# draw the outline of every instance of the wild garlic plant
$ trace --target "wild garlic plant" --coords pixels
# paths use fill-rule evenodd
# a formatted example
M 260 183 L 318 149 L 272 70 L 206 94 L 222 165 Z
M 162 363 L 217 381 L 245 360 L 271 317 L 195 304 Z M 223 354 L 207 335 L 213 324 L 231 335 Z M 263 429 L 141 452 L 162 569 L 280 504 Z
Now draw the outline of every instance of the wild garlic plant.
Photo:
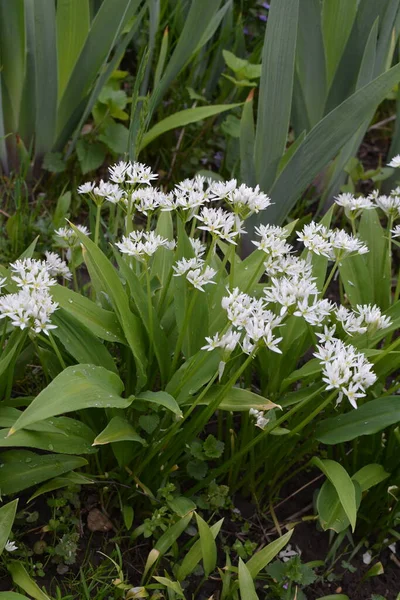
M 34 448 L 53 448 L 56 453 L 92 454 L 101 446 L 101 459 L 94 468 L 113 469 L 115 459 L 142 485 L 155 489 L 170 477 L 182 481 L 192 442 L 212 430 L 225 447 L 214 459 L 209 475 L 195 486 L 193 493 L 223 475 L 232 487 L 248 486 L 254 494 L 276 493 L 285 477 L 307 464 L 307 457 L 318 452 L 317 428 L 337 415 L 350 419 L 381 396 L 386 400 L 397 392 L 395 352 L 400 340 L 393 335 L 400 321 L 398 302 L 393 302 L 392 240 L 380 223 L 390 209 L 388 229 L 395 237 L 400 199 L 394 192 L 388 201 L 375 193 L 364 199 L 341 195 L 322 220 L 298 227 L 295 221 L 283 227 L 262 224 L 249 231 L 248 217 L 268 210 L 271 200 L 260 190 L 232 181 L 211 181 L 199 176 L 179 183 L 169 192 L 152 186 L 156 176 L 147 165 L 122 162 L 110 167 L 110 181 L 88 182 L 77 190 L 96 206 L 96 224 L 92 234 L 83 226 L 68 224 L 54 233 L 54 245 L 61 247 L 66 263 L 49 254 L 45 261 L 26 258 L 2 271 L 9 294 L 2 295 L 0 310 L 6 324 L 3 340 L 4 353 L 9 329 L 30 327 L 30 335 L 23 343 L 33 344 L 49 384 L 5 430 L 3 445 L 19 444 Z M 33 439 L 26 440 L 25 429 L 52 418 L 53 427 L 65 428 L 63 413 L 73 412 L 76 418 L 67 420 L 76 433 L 67 450 L 62 432 L 43 431 Z M 13 284 L 30 286 L 23 297 L 32 307 L 27 315 L 17 302 L 14 313 L 7 308 L 14 300 Z M 343 207 L 351 223 L 351 232 L 331 226 L 334 212 Z M 58 361 L 56 369 L 45 352 L 47 336 L 42 334 L 41 316 Z M 255 252 L 241 259 L 241 240 L 249 235 Z M 113 232 L 107 230 L 107 208 L 113 217 Z M 76 252 L 81 252 L 86 266 L 77 267 Z M 3 470 L 0 474 L 2 489 L 8 490 Z M 72 270 L 76 291 L 69 288 Z M 10 374 L 9 364 L 3 363 L 3 372 Z M 40 280 L 41 295 L 39 301 L 36 282 Z

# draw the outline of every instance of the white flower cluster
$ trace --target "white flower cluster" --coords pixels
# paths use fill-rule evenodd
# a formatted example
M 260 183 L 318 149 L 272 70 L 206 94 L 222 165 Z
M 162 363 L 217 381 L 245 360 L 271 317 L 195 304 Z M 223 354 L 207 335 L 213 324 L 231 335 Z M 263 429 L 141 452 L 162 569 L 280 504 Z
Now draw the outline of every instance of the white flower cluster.
M 79 246 L 79 242 L 78 237 L 75 231 L 70 227 L 63 227 L 54 231 L 55 241 L 55 245 L 59 247 L 67 249 L 66 254 L 66 260 L 71 261 L 73 249 Z M 89 231 L 86 226 L 78 225 L 74 226 L 82 233 L 87 236 L 89 236 Z
M 258 427 L 263 430 L 265 428 L 269 421 L 269 419 L 265 418 L 264 415 L 264 411 L 260 411 L 256 409 L 252 408 L 250 408 L 249 412 L 250 416 L 254 417 L 256 427 Z
M 260 190 L 258 184 L 254 189 L 244 184 L 237 186 L 236 178 L 226 182 L 217 182 L 211 185 L 211 190 L 216 199 L 223 200 L 230 205 L 233 210 L 244 218 L 246 218 L 252 214 L 257 214 L 270 206 L 271 202 L 270 198 Z
M 304 226 L 303 230 L 298 235 L 298 240 L 302 242 L 307 249 L 315 254 L 324 256 L 332 261 L 339 261 L 348 256 L 356 254 L 364 254 L 368 252 L 367 246 L 360 240 L 354 236 L 348 234 L 343 230 L 337 229 L 331 230 L 321 224 L 313 222 Z
M 357 305 L 355 310 L 352 311 L 343 306 L 340 306 L 335 313 L 337 319 L 341 324 L 345 332 L 351 336 L 355 334 L 362 334 L 366 332 L 372 334 L 379 330 L 384 329 L 390 326 L 392 322 L 390 318 L 383 315 L 379 307 L 375 305 Z
M 133 231 L 127 236 L 123 236 L 122 241 L 115 244 L 122 253 L 126 254 L 144 262 L 156 252 L 159 248 L 164 247 L 171 250 L 175 247 L 175 242 L 161 236 L 152 231 L 148 232 L 138 231 Z
M 173 265 L 174 277 L 185 275 L 187 280 L 197 289 L 204 292 L 204 286 L 208 284 L 216 284 L 213 280 L 216 273 L 215 269 L 208 266 L 202 256 L 204 255 L 206 248 L 198 239 L 193 238 L 189 238 L 193 251 L 194 257 L 188 259 L 184 258 L 178 261 Z
M 65 277 L 70 275 L 67 264 L 52 253 L 48 253 L 46 261 L 30 259 L 19 260 L 9 266 L 12 273 L 11 279 L 15 282 L 20 291 L 16 293 L 6 294 L 0 297 L 0 319 L 9 317 L 13 326 L 22 329 L 29 328 L 36 333 L 44 333 L 48 335 L 50 330 L 57 327 L 51 323 L 51 316 L 58 306 L 51 298 L 49 288 L 57 283 L 53 276 L 61 275 Z
M 365 396 L 367 388 L 374 384 L 377 378 L 372 369 L 372 365 L 368 362 L 363 354 L 358 352 L 352 345 L 346 345 L 340 339 L 332 338 L 323 345 L 317 345 L 317 351 L 313 354 L 319 360 L 323 367 L 323 381 L 327 384 L 326 390 L 336 389 L 340 391 L 338 402 L 340 402 L 344 394 L 346 396 L 353 407 L 357 409 L 357 399 Z
M 368 210 L 376 208 L 380 209 L 389 217 L 393 219 L 398 219 L 400 216 L 400 186 L 391 191 L 389 195 L 379 195 L 378 190 L 375 190 L 366 197 L 361 196 L 357 197 L 350 193 L 344 193 L 340 194 L 335 198 L 336 204 L 343 207 L 347 216 L 352 219 L 353 219 L 360 215 L 363 210 Z M 391 161 L 393 162 L 399 160 L 400 155 Z M 393 164 L 389 163 L 389 166 L 400 166 Z
M 220 208 L 212 208 L 204 207 L 199 215 L 194 216 L 203 223 L 198 229 L 207 231 L 224 241 L 229 243 L 236 244 L 235 238 L 246 231 L 242 227 L 243 223 L 239 217 Z

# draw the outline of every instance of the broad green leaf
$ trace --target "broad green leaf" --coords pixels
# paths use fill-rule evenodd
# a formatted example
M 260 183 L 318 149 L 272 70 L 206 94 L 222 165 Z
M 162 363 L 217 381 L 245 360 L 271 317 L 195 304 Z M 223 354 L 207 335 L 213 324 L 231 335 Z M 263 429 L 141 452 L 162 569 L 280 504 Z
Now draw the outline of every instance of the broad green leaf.
M 21 562 L 13 561 L 8 565 L 8 569 L 10 572 L 14 583 L 24 590 L 27 593 L 36 600 L 51 600 L 39 587 L 29 575 L 24 567 Z
M 352 440 L 360 436 L 374 434 L 391 425 L 398 423 L 400 420 L 400 396 L 389 396 L 368 401 L 357 409 L 335 417 L 327 419 L 317 425 L 315 435 L 318 440 L 329 445 L 336 444 Z
M 166 408 L 175 414 L 179 417 L 182 417 L 182 412 L 178 405 L 176 401 L 171 395 L 166 392 L 160 391 L 158 392 L 147 391 L 140 393 L 137 397 L 137 399 L 143 401 L 153 403 L 157 405 L 162 406 Z
M 192 573 L 197 565 L 200 561 L 202 557 L 202 551 L 201 542 L 199 538 L 193 545 L 185 556 L 177 572 L 177 577 L 178 581 L 182 581 L 186 579 L 188 575 Z M 213 538 L 215 540 L 218 535 L 223 523 L 224 519 L 222 519 L 209 527 Z
M 327 479 L 322 486 L 318 494 L 316 506 L 321 525 L 324 530 L 333 529 L 336 533 L 340 533 L 349 527 L 350 522 L 345 512 L 338 494 L 333 484 Z M 361 488 L 357 481 L 353 480 L 356 502 L 357 511 L 361 501 Z
M 81 138 L 76 145 L 76 150 L 82 174 L 86 174 L 99 168 L 103 163 L 107 153 L 107 150 L 103 143 L 83 138 Z
M 127 128 L 120 123 L 110 122 L 105 127 L 103 131 L 99 136 L 99 140 L 106 144 L 111 151 L 118 155 L 122 155 L 127 151 L 128 147 L 128 142 L 129 132 Z
M 195 512 L 195 515 L 199 532 L 203 563 L 205 575 L 208 578 L 210 574 L 214 571 L 217 561 L 217 549 L 213 534 L 208 524 Z
M 11 450 L 0 454 L 0 462 L 2 466 L 0 470 L 0 489 L 2 494 L 7 495 L 16 493 L 54 477 L 59 476 L 74 469 L 87 465 L 87 461 L 80 457 L 54 454 L 38 455 L 27 450 Z
M 153 88 L 156 89 L 159 84 L 161 77 L 163 73 L 165 63 L 168 50 L 168 46 L 169 32 L 168 27 L 166 27 L 163 36 L 160 48 L 160 52 L 154 74 L 154 84 Z
M 81 324 L 77 320 L 61 308 L 52 317 L 52 321 L 57 327 L 54 331 L 53 335 L 57 337 L 65 348 L 78 363 L 92 364 L 103 367 L 108 370 L 117 372 L 114 360 L 104 344 L 86 327 Z
M 265 218 L 272 222 L 281 222 L 288 213 L 307 186 L 311 183 L 316 176 L 335 156 L 340 149 L 363 123 L 371 110 L 378 105 L 397 82 L 400 76 L 400 65 L 398 64 L 387 71 L 362 88 L 358 90 L 333 110 L 312 129 L 275 182 L 271 192 L 272 201 L 276 204 L 269 207 Z
M 113 312 L 105 310 L 97 305 L 86 297 L 60 285 L 57 285 L 51 288 L 51 293 L 54 300 L 68 313 L 79 321 L 95 335 L 101 339 L 112 342 L 127 343 L 116 316 Z
M 363 286 L 369 286 L 372 291 L 373 303 L 378 305 L 383 310 L 389 308 L 390 298 L 390 267 L 388 253 L 387 235 L 380 222 L 379 216 L 375 210 L 363 211 L 360 221 L 358 233 L 359 237 L 365 242 L 369 249 L 369 253 L 363 255 L 369 275 L 368 280 L 363 282 Z
M 133 269 L 129 267 L 124 259 L 116 252 L 117 261 L 122 275 L 126 280 L 129 288 L 130 294 L 148 334 L 149 339 L 152 337 L 152 342 L 160 369 L 162 384 L 167 381 L 168 377 L 170 362 L 170 352 L 167 338 L 162 328 L 157 314 L 153 306 L 152 300 L 150 298 L 151 308 L 151 321 L 150 321 L 148 297 Z M 151 335 L 151 328 L 150 323 L 152 323 L 152 336 Z
M 167 285 L 168 277 L 172 277 L 171 269 L 174 261 L 174 254 L 168 248 L 160 247 L 154 256 L 151 270 L 151 274 L 157 277 L 161 284 L 161 289 L 164 289 L 164 286 Z M 172 216 L 170 212 L 165 211 L 160 213 L 157 221 L 156 234 L 160 235 L 167 239 L 172 240 L 174 235 Z
M 170 527 L 159 539 L 155 545 L 155 549 L 160 553 L 160 556 L 164 555 L 185 530 L 190 522 L 193 516 L 193 512 L 191 512 L 181 519 L 175 524 Z
M 9 591 L 10 592 L 0 592 L 0 600 L 29 600 L 29 598 L 18 593 Z
M 73 228 L 84 248 L 84 258 L 90 274 L 92 278 L 96 279 L 102 285 L 103 291 L 107 293 L 132 352 L 134 356 L 137 369 L 137 388 L 141 390 L 146 380 L 146 373 L 147 361 L 142 334 L 142 326 L 138 318 L 131 312 L 128 299 L 122 284 L 116 271 L 112 264 L 94 242 L 89 239 L 77 229 Z
M 237 412 L 235 411 L 248 412 L 252 408 L 264 411 L 279 407 L 280 406 L 263 397 L 248 390 L 236 387 L 232 387 L 225 395 L 218 407 L 219 409 L 228 411 Z M 200 405 L 207 405 L 213 402 L 217 395 L 220 393 L 224 386 L 220 385 L 214 385 L 210 389 L 199 404 Z M 188 398 L 186 403 L 190 404 L 193 399 Z
M 101 367 L 85 364 L 68 367 L 57 376 L 31 403 L 13 425 L 12 429 L 13 433 L 33 423 L 61 414 L 91 407 L 100 408 L 126 408 L 133 400 L 120 398 L 124 388 L 123 384 L 117 375 Z
M 82 49 L 88 33 L 90 24 L 89 0 L 59 0 L 57 4 L 57 15 L 56 19 L 57 29 L 57 47 L 58 69 L 58 97 L 61 98 L 76 62 Z
M 193 515 L 193 512 L 191 512 L 181 519 L 164 532 L 157 542 L 154 548 L 150 552 L 147 558 L 144 570 L 143 578 L 144 580 L 148 572 L 157 560 L 166 553 L 187 527 Z
M 166 391 L 177 398 L 178 404 L 182 404 L 191 395 L 195 394 L 203 385 L 207 384 L 217 371 L 221 357 L 220 352 L 216 351 L 212 352 L 208 352 L 200 351 L 183 364 L 175 373 L 166 387 Z
M 217 115 L 241 106 L 241 103 L 236 103 L 234 104 L 230 104 L 207 106 L 193 108 L 180 111 L 160 121 L 149 130 L 143 137 L 140 148 L 141 151 L 150 143 L 161 135 L 173 129 L 176 129 Z
M 332 594 L 334 595 L 330 595 L 318 598 L 317 600 L 350 600 L 348 596 L 344 594 Z
M 388 478 L 390 475 L 390 473 L 386 472 L 382 465 L 378 464 L 370 464 L 365 466 L 354 474 L 352 478 L 353 481 L 357 481 L 361 487 L 361 491 L 364 492 Z
M 260 571 L 266 567 L 288 543 L 295 529 L 292 529 L 257 552 L 247 561 L 246 566 L 252 578 L 255 579 Z
M 95 452 L 92 445 L 95 435 L 91 429 L 86 425 L 79 421 L 65 417 L 60 417 L 53 420 L 55 430 L 51 431 L 40 430 L 42 424 L 48 426 L 46 422 L 35 423 L 29 426 L 31 430 L 26 429 L 18 431 L 9 436 L 9 429 L 0 429 L 0 448 L 24 447 L 45 450 L 63 454 L 74 454 L 78 455 L 91 453 Z
M 255 130 L 253 108 L 253 101 L 254 91 L 252 90 L 247 98 L 243 107 L 240 125 L 240 170 L 241 180 L 246 182 L 249 186 L 254 186 L 256 181 L 254 162 Z
M 175 594 L 176 595 L 181 598 L 185 598 L 183 591 L 179 583 L 171 580 L 166 577 L 157 576 L 153 576 L 154 579 L 169 589 L 171 589 L 174 595 L 175 598 Z
M 18 503 L 18 498 L 0 507 L 0 555 L 1 555 L 8 540 L 11 532 L 15 516 Z
M 265 34 L 262 57 L 262 70 L 257 115 L 257 124 L 255 142 L 255 169 L 257 182 L 264 191 L 269 190 L 275 178 L 280 159 L 284 152 L 286 145 L 290 121 L 298 21 L 299 0 L 287 0 L 283 2 L 273 2 L 270 10 Z
M 145 445 L 145 440 L 141 437 L 127 420 L 119 416 L 115 416 L 110 421 L 106 427 L 95 439 L 93 443 L 94 446 L 107 444 L 116 442 L 127 441 L 138 442 Z
M 324 0 L 322 7 L 322 24 L 326 63 L 327 81 L 328 87 L 330 86 L 346 45 L 349 35 L 350 35 L 357 10 L 357 0 Z
M 168 505 L 178 516 L 183 517 L 187 515 L 188 513 L 193 511 L 196 509 L 196 505 L 193 501 L 188 498 L 184 496 L 178 496 L 180 497 L 175 497 L 171 500 L 167 500 Z
M 353 532 L 355 528 L 357 512 L 355 487 L 350 477 L 345 469 L 338 463 L 332 460 L 322 460 L 317 457 L 314 457 L 311 462 L 321 470 L 333 485 L 338 495 L 341 504 L 350 522 Z
M 78 485 L 92 485 L 95 481 L 79 473 L 69 472 L 60 477 L 57 477 L 48 481 L 37 489 L 34 493 L 29 499 L 28 502 L 30 502 L 37 497 L 43 494 L 60 489 L 66 487 Z
M 371 280 L 371 275 L 369 272 L 363 255 L 356 255 L 345 258 L 339 267 L 340 278 L 347 296 L 352 306 L 356 306 L 357 304 L 372 303 L 373 301 L 374 291 L 372 285 L 368 285 Z
M 258 600 L 258 597 L 256 593 L 254 584 L 253 579 L 247 567 L 241 558 L 239 558 L 239 566 L 238 571 L 239 585 L 241 597 L 242 600 Z

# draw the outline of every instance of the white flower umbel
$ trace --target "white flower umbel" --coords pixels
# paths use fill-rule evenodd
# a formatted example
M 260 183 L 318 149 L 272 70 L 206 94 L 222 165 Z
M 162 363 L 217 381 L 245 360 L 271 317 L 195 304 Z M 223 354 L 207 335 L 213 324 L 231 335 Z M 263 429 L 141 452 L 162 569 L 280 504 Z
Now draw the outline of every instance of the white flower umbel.
M 386 164 L 390 167 L 396 168 L 400 167 L 400 154 L 392 158 L 390 162 Z
M 82 195 L 86 194 L 90 194 L 94 190 L 95 184 L 94 182 L 86 182 L 77 188 L 77 192 Z
M 213 279 L 216 274 L 216 270 L 208 266 L 204 268 L 200 268 L 189 270 L 186 274 L 186 279 L 197 289 L 204 292 L 204 286 L 208 284 L 217 284 Z
M 235 237 L 245 232 L 242 228 L 242 221 L 233 214 L 223 210 L 222 208 L 212 208 L 204 207 L 199 215 L 195 215 L 197 219 L 201 221 L 203 225 L 199 226 L 199 229 L 207 231 L 223 240 L 236 245 Z
M 363 210 L 370 210 L 375 208 L 374 204 L 370 198 L 361 196 L 357 197 L 350 193 L 343 193 L 338 195 L 335 199 L 336 204 L 344 208 L 346 216 L 351 219 L 354 219 L 360 215 Z
M 252 188 L 244 184 L 242 184 L 237 188 L 230 191 L 224 196 L 226 202 L 231 205 L 232 209 L 244 218 L 246 218 L 253 214 L 257 214 L 271 205 L 271 200 L 266 194 L 261 191 L 258 185 L 254 188 Z
M 121 161 L 109 167 L 109 177 L 111 181 L 117 184 L 121 184 L 125 182 L 126 176 L 131 163 L 123 161 Z
M 312 222 L 303 228 L 302 232 L 298 233 L 298 238 L 310 252 L 327 257 L 330 261 L 339 261 L 343 259 L 347 256 L 358 254 L 364 254 L 368 252 L 367 246 L 354 236 L 346 233 L 344 230 L 330 230 L 321 224 Z
M 172 250 L 175 246 L 175 242 L 169 240 L 157 234 L 153 231 L 148 232 L 138 231 L 133 231 L 127 236 L 123 236 L 122 241 L 115 244 L 117 246 L 121 253 L 126 254 L 144 262 L 156 252 L 159 248 L 164 247 Z
M 21 329 L 29 328 L 36 333 L 43 333 L 48 334 L 50 330 L 57 327 L 51 323 L 51 316 L 58 307 L 57 303 L 53 302 L 47 289 L 39 290 L 33 290 L 28 288 L 24 288 L 18 293 L 5 295 L 0 297 L 0 319 L 8 317 L 11 321 L 12 325 Z
M 152 180 L 158 179 L 158 175 L 152 172 L 151 168 L 142 163 L 135 162 L 133 163 L 129 163 L 126 172 L 125 178 L 125 182 L 132 185 L 151 185 Z
M 277 226 L 265 225 L 261 225 L 255 228 L 256 235 L 260 237 L 260 241 L 256 240 L 251 242 L 259 249 L 271 257 L 281 257 L 287 254 L 293 250 L 292 246 L 286 243 L 286 239 L 288 236 L 288 232 L 283 228 Z
M 387 196 L 385 195 L 377 196 L 375 200 L 376 206 L 382 210 L 389 218 L 396 219 L 400 217 L 400 190 L 396 189 L 391 192 L 391 195 Z
M 46 262 L 29 258 L 18 260 L 10 264 L 10 269 L 12 273 L 11 279 L 16 282 L 17 286 L 22 289 L 36 290 L 43 291 L 56 284 L 56 280 L 52 278 L 52 275 Z
M 166 203 L 168 198 L 167 195 L 154 188 L 150 186 L 145 188 L 141 188 L 132 192 L 131 197 L 131 201 L 133 206 L 140 212 L 146 215 L 155 211 L 161 206 Z
M 269 421 L 269 419 L 265 418 L 264 415 L 264 411 L 260 411 L 256 409 L 250 407 L 249 411 L 249 415 L 255 419 L 255 423 L 256 427 L 258 427 L 263 430 L 265 428 Z
M 343 328 L 348 335 L 361 334 L 367 332 L 367 331 L 372 334 L 379 330 L 384 329 L 390 326 L 392 322 L 390 317 L 384 316 L 378 306 L 374 305 L 357 305 L 354 311 L 352 311 L 342 306 L 339 307 L 336 311 L 336 317 L 341 323 Z
M 55 237 L 62 241 L 64 246 L 73 247 L 78 244 L 78 238 L 76 232 L 72 228 L 68 227 L 63 227 L 54 231 Z M 81 225 L 77 224 L 79 225 L 74 226 L 82 233 L 89 237 L 90 233 L 86 226 Z
M 62 260 L 56 253 L 52 252 L 47 252 L 46 250 L 45 254 L 46 258 L 46 266 L 51 276 L 61 276 L 68 280 L 72 278 L 72 274 L 65 261 Z
M 376 376 L 372 370 L 372 366 L 367 360 L 363 354 L 358 352 L 353 346 L 344 344 L 341 340 L 333 338 L 322 345 L 317 347 L 317 351 L 313 354 L 319 360 L 323 367 L 323 380 L 326 385 L 326 390 L 338 389 L 340 393 L 338 402 L 344 394 L 354 408 L 357 408 L 357 399 L 365 396 L 366 389 L 372 385 L 376 380 Z

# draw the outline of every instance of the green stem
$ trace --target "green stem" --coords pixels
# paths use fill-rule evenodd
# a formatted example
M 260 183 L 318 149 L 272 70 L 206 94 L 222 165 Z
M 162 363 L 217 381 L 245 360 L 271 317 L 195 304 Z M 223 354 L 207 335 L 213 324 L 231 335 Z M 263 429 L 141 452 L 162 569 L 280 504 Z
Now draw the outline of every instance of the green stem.
M 66 365 L 63 359 L 56 343 L 53 336 L 52 335 L 50 331 L 49 334 L 49 339 L 56 355 L 63 370 L 66 368 Z
M 151 294 L 150 269 L 148 265 L 145 265 L 146 278 L 147 292 L 148 316 L 149 322 L 149 366 L 151 369 L 151 365 L 153 356 L 154 334 L 153 314 L 153 310 Z
M 327 279 L 322 292 L 321 297 L 325 297 L 324 296 L 333 278 L 334 274 L 335 274 L 339 263 L 339 259 L 336 259 L 336 260 Z
M 231 248 L 230 249 L 230 265 L 229 284 L 231 289 L 235 288 L 234 287 L 234 267 L 236 255 L 236 249 L 235 245 L 232 244 Z
M 95 231 L 94 239 L 94 243 L 98 246 L 99 242 L 100 222 L 101 218 L 101 206 L 99 203 L 97 206 L 96 216 Z
M 290 437 L 296 434 L 300 431 L 320 413 L 326 406 L 330 404 L 332 400 L 336 397 L 337 391 L 335 390 L 311 413 L 297 426 L 293 429 L 292 429 L 288 435 Z
M 261 259 L 257 268 L 254 273 L 254 274 L 246 288 L 244 292 L 245 293 L 249 293 L 251 290 L 256 280 L 258 281 L 259 277 L 258 274 L 260 269 L 263 265 L 266 258 L 265 254 L 261 249 Z
M 197 296 L 195 290 L 193 290 L 193 294 L 188 307 L 185 313 L 184 319 L 182 325 L 177 341 L 174 352 L 174 356 L 173 361 L 171 368 L 171 376 L 174 374 L 177 366 L 182 348 L 185 335 L 193 310 L 195 302 Z
M 244 448 L 239 450 L 234 456 L 219 467 L 212 470 L 208 477 L 188 491 L 188 495 L 191 496 L 208 485 L 212 481 L 222 473 L 228 470 L 231 464 L 240 459 L 244 456 L 271 432 L 303 408 L 313 399 L 314 395 L 305 399 L 297 404 L 289 411 L 280 418 L 275 421 L 270 423 L 262 432 L 261 434 L 251 440 Z M 325 388 L 322 386 L 321 391 Z

